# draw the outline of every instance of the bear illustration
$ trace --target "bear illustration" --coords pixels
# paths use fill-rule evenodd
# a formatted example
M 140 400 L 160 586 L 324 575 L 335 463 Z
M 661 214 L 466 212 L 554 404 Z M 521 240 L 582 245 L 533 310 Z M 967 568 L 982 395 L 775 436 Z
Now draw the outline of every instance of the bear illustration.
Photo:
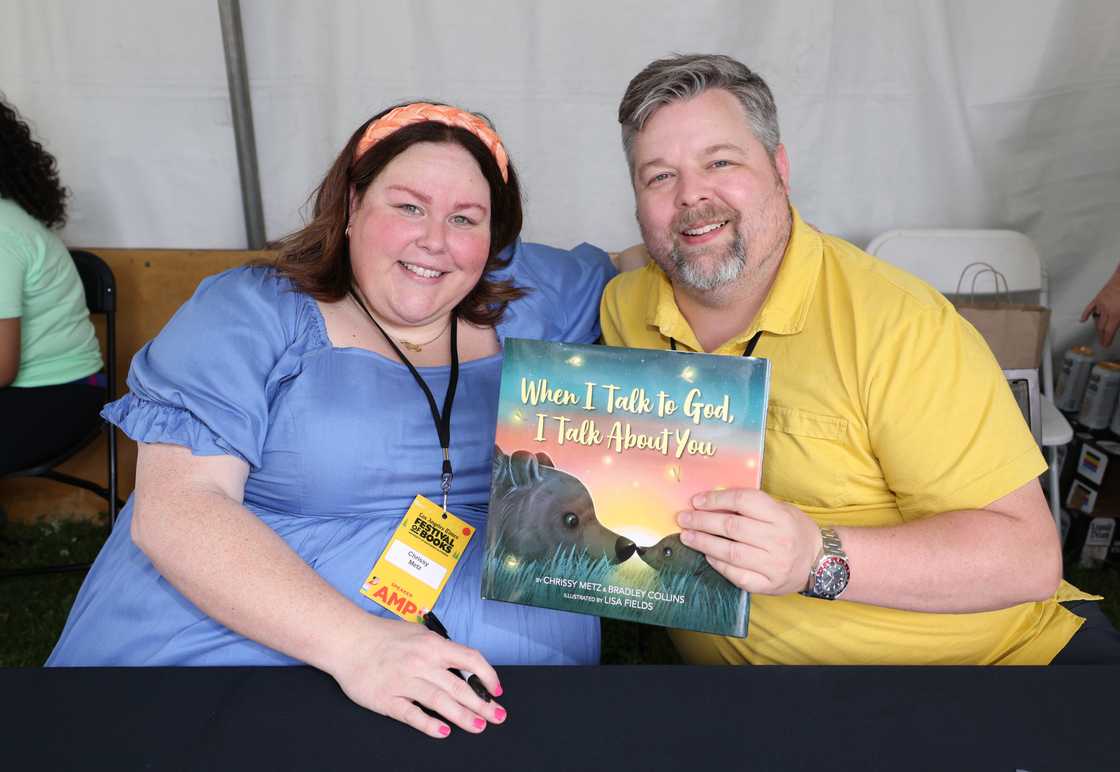
M 652 568 L 660 572 L 672 572 L 696 576 L 708 581 L 715 581 L 723 578 L 710 564 L 703 554 L 683 544 L 679 532 L 665 536 L 654 545 L 636 549 L 640 559 Z
M 505 549 L 524 560 L 548 559 L 558 547 L 583 549 L 591 560 L 603 558 L 613 564 L 621 563 L 633 555 L 638 547 L 632 541 L 603 526 L 597 519 L 593 501 L 585 486 L 574 476 L 557 469 L 546 454 L 519 450 L 507 455 L 495 445 L 489 522 L 490 540 L 499 540 Z

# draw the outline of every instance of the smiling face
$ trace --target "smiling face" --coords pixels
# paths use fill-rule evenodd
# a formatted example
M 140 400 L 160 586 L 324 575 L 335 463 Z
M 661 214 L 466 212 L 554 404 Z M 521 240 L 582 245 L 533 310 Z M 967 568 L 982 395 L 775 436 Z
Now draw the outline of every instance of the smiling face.
M 647 250 L 677 286 L 705 293 L 746 279 L 770 260 L 780 260 L 788 240 L 791 218 L 788 201 L 788 160 L 783 146 L 779 145 L 772 159 L 754 135 L 742 104 L 727 90 L 713 88 L 693 98 L 668 104 L 653 113 L 635 139 L 633 150 L 637 216 Z
M 413 145 L 389 162 L 367 189 L 351 214 L 350 253 L 354 278 L 373 313 L 395 328 L 416 328 L 441 325 L 451 311 L 475 287 L 486 265 L 490 244 L 490 188 L 477 162 L 461 145 L 450 143 L 421 142 Z

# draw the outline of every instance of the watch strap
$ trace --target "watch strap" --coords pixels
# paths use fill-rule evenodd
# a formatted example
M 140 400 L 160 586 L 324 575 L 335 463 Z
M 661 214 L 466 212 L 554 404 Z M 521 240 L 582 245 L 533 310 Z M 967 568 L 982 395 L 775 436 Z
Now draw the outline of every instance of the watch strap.
M 846 554 L 843 549 L 838 533 L 831 527 L 821 526 L 820 530 L 822 541 L 822 546 L 810 569 L 807 586 L 800 594 L 811 597 L 833 600 L 841 594 L 846 587 L 850 570 Z M 844 574 L 844 583 L 836 592 L 829 592 L 819 585 L 823 568 L 830 564 L 841 564 Z

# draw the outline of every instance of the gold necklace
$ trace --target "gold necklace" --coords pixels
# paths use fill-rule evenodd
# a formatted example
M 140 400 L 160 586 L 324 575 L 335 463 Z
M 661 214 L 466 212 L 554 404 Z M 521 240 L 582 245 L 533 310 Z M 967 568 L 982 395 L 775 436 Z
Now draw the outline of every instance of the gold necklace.
M 410 351 L 415 352 L 420 352 L 424 346 L 428 346 L 443 336 L 450 326 L 451 320 L 450 315 L 447 321 L 439 333 L 434 337 L 427 341 L 420 343 L 416 343 L 400 338 L 396 339 L 398 343 Z
M 424 346 L 428 346 L 438 340 L 449 328 L 453 317 L 450 313 L 444 326 L 437 335 L 425 342 L 417 343 L 401 338 L 396 338 L 397 342 L 408 350 L 414 352 L 421 352 Z M 359 290 L 355 287 L 355 291 L 350 294 L 351 298 L 373 319 L 372 313 Z

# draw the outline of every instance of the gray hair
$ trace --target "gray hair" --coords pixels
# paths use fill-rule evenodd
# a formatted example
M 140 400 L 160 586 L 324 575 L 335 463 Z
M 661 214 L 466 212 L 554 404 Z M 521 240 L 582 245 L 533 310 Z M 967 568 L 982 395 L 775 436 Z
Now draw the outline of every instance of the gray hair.
M 653 61 L 631 80 L 619 105 L 618 119 L 622 129 L 622 141 L 632 175 L 634 170 L 633 145 L 636 137 L 653 114 L 664 105 L 693 98 L 709 89 L 720 88 L 729 92 L 739 100 L 751 125 L 753 134 L 772 158 L 781 142 L 775 103 L 770 88 L 760 76 L 732 57 L 716 54 L 678 54 L 673 56 Z

